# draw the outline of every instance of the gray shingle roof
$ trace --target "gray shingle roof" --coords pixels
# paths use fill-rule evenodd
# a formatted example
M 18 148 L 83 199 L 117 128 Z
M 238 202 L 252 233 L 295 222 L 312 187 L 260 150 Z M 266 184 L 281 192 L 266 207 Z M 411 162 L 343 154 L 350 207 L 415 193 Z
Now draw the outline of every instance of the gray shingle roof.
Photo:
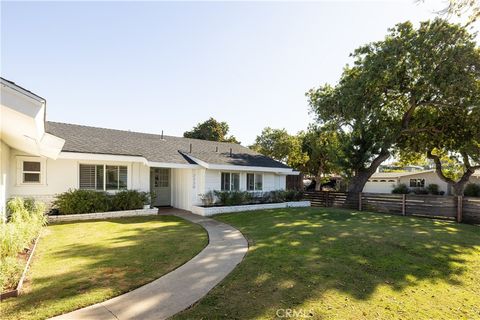
M 209 164 L 221 164 L 245 166 L 251 166 L 288 169 L 290 167 L 238 144 L 168 136 L 161 137 L 160 135 L 110 129 L 54 122 L 46 122 L 46 132 L 61 138 L 66 141 L 62 151 L 69 152 L 138 156 L 142 156 L 149 161 L 180 164 L 194 164 L 194 162 L 185 155 L 190 155 Z M 190 143 L 193 151 L 190 153 Z M 230 148 L 233 152 L 230 157 Z

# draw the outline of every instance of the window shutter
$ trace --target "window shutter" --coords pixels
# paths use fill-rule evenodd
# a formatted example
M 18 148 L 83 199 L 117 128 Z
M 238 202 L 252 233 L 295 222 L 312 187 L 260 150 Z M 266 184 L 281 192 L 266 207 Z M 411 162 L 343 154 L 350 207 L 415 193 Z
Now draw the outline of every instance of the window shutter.
M 79 188 L 82 189 L 95 189 L 96 185 L 95 184 L 96 177 L 95 172 L 95 165 L 84 165 L 80 164 L 79 181 L 80 179 Z

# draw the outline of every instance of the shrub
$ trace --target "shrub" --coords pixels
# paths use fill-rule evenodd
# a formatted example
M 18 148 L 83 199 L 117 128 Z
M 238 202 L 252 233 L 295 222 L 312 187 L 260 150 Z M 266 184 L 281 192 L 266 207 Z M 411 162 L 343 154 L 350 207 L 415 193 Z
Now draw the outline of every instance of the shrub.
M 7 204 L 7 210 L 9 214 L 9 218 L 8 222 L 0 223 L 0 290 L 13 287 L 18 282 L 21 271 L 22 265 L 17 258 L 18 254 L 23 252 L 31 245 L 33 241 L 39 234 L 42 227 L 46 224 L 47 220 L 45 214 L 45 206 L 41 203 L 37 203 L 32 199 L 24 200 L 20 198 L 13 198 Z
M 125 190 L 119 192 L 112 196 L 111 206 L 111 210 L 117 211 L 118 210 L 127 210 L 142 209 L 145 204 L 149 204 L 150 200 L 150 195 L 146 192 L 140 192 L 136 190 Z
M 429 194 L 429 191 L 425 188 L 414 188 L 413 191 L 416 194 L 420 195 L 424 195 Z
M 208 191 L 207 193 L 200 195 L 200 199 L 201 199 L 203 205 L 206 206 L 211 206 L 215 204 L 216 199 L 214 191 Z
M 71 214 L 92 213 L 109 211 L 111 207 L 111 197 L 107 193 L 98 191 L 77 189 L 78 190 L 71 190 L 57 195 L 55 200 L 53 203 L 54 208 L 58 209 L 60 214 Z
M 231 192 L 227 191 L 214 191 L 214 193 L 217 199 L 216 203 L 222 205 L 228 205 L 230 195 L 228 194 Z
M 248 192 L 244 191 L 234 191 L 230 192 L 228 200 L 227 205 L 240 205 L 245 204 L 249 202 L 250 196 Z
M 276 190 L 270 192 L 271 196 L 271 201 L 272 203 L 276 203 L 285 202 L 286 196 L 286 191 L 282 190 Z
M 478 184 L 471 183 L 467 184 L 464 190 L 464 195 L 470 197 L 480 197 L 480 185 Z
M 433 195 L 439 195 L 440 193 L 439 186 L 436 184 L 429 184 L 427 187 L 428 193 L 432 194 Z
M 399 184 L 399 185 L 395 187 L 392 191 L 393 194 L 408 194 L 410 191 L 408 187 L 404 184 Z
M 10 257 L 1 258 L 0 269 L 0 290 L 1 292 L 5 291 L 10 288 L 14 288 L 17 284 L 22 273 L 22 264 L 16 257 L 12 257 L 8 256 Z
M 303 191 L 299 190 L 287 190 L 285 194 L 285 200 L 288 201 L 301 201 L 303 198 Z

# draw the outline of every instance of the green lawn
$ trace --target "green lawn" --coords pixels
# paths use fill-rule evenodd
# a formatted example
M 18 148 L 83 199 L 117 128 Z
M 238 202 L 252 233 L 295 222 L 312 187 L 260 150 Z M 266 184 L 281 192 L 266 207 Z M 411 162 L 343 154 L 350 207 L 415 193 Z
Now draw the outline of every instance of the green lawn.
M 44 231 L 38 245 L 28 277 L 29 281 L 25 287 L 25 294 L 17 298 L 10 298 L 0 303 L 0 319 L 42 319 L 70 311 L 105 300 L 131 290 L 155 279 L 188 261 L 206 246 L 209 238 L 203 228 L 179 218 L 171 216 L 153 216 L 58 224 L 48 226 Z
M 195 306 L 178 315 L 173 319 L 274 319 L 278 315 L 286 319 L 284 309 L 296 309 L 296 317 L 292 310 L 292 319 L 480 319 L 480 227 L 433 220 L 335 209 L 310 208 L 306 209 L 286 209 L 222 215 L 216 218 L 239 228 L 249 241 L 250 247 L 246 258 L 226 279 Z

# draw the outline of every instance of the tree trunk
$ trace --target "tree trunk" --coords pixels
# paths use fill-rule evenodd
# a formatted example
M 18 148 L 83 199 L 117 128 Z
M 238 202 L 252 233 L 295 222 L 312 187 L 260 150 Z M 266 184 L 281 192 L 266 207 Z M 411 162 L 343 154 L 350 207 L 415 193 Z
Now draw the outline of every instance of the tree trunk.
M 322 189 L 321 185 L 322 183 L 323 166 L 321 165 L 318 170 L 317 173 L 316 177 L 316 181 L 315 190 L 317 191 L 321 191 Z
M 480 166 L 471 166 L 469 159 L 467 154 L 462 154 L 464 162 L 466 169 L 462 176 L 458 181 L 454 181 L 454 180 L 444 175 L 442 168 L 442 164 L 439 156 L 435 155 L 429 150 L 427 153 L 427 158 L 432 159 L 435 164 L 435 170 L 440 179 L 447 183 L 452 187 L 454 191 L 454 195 L 459 196 L 463 196 L 465 187 L 469 180 L 476 170 L 480 168 Z
M 467 170 L 463 175 L 459 181 L 452 183 L 451 181 L 450 184 L 454 192 L 454 195 L 459 196 L 463 196 L 465 187 L 471 177 L 475 171 L 469 170 Z
M 355 176 L 351 179 L 348 190 L 349 193 L 358 193 L 362 191 L 369 178 L 374 174 L 382 162 L 389 158 L 390 152 L 383 149 L 378 156 L 374 159 L 369 167 L 359 170 Z

